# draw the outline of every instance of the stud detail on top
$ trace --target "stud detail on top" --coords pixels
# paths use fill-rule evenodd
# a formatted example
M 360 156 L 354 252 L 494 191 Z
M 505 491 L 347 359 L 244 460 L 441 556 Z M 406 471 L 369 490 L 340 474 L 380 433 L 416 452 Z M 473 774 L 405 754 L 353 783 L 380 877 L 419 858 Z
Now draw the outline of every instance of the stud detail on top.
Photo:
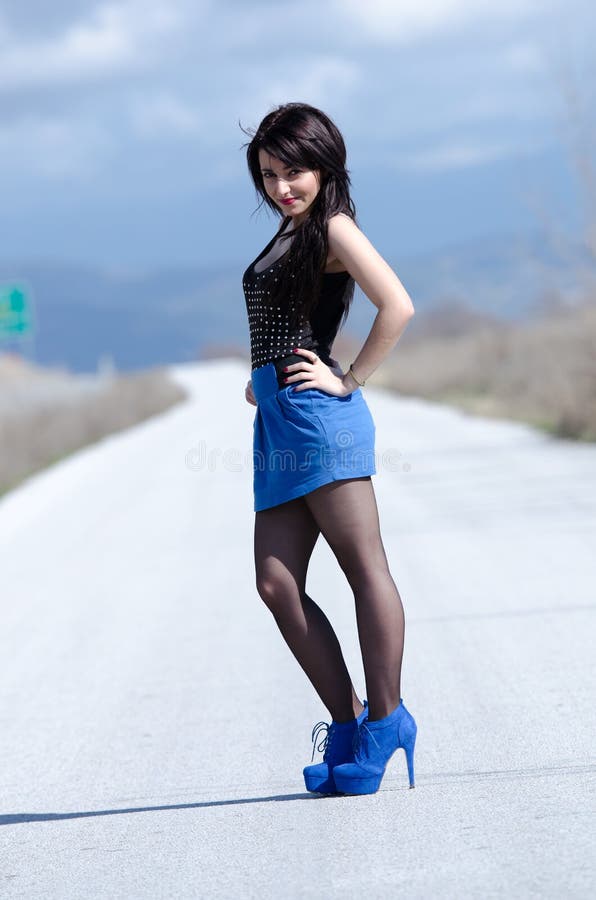
M 261 273 L 255 272 L 253 262 L 243 276 L 242 282 L 246 303 L 250 336 L 252 368 L 260 367 L 281 356 L 289 355 L 295 346 L 315 349 L 320 356 L 330 355 L 331 346 L 344 311 L 344 296 L 346 284 L 335 279 L 323 281 L 322 298 L 308 321 L 303 319 L 294 327 L 291 323 L 291 314 L 296 308 L 295 300 L 272 307 L 267 279 L 278 281 L 278 277 L 271 278 L 271 273 L 278 272 L 277 264 L 281 258 Z

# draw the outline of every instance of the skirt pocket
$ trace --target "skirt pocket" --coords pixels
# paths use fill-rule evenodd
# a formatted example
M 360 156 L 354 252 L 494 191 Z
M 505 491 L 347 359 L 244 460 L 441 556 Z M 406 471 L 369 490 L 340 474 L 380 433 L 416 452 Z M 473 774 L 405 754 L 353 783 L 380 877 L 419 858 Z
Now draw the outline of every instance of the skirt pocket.
M 312 415 L 308 416 L 312 411 L 312 397 L 310 396 L 312 389 L 296 392 L 294 385 L 288 385 L 280 390 L 277 394 L 277 400 L 282 410 L 289 411 L 290 415 L 304 418 L 305 417 L 312 421 Z
M 314 388 L 312 392 L 313 413 L 319 422 L 326 435 L 330 447 L 348 452 L 350 448 L 362 451 L 370 451 L 374 449 L 376 428 L 371 414 L 365 399 L 359 389 L 342 397 L 337 396 Z
M 311 439 L 316 435 L 319 441 L 325 441 L 325 435 L 318 418 L 313 412 L 313 399 L 309 396 L 310 390 L 295 394 L 292 384 L 278 391 L 275 399 L 281 415 L 286 423 L 293 427 L 299 429 L 304 435 L 310 435 Z

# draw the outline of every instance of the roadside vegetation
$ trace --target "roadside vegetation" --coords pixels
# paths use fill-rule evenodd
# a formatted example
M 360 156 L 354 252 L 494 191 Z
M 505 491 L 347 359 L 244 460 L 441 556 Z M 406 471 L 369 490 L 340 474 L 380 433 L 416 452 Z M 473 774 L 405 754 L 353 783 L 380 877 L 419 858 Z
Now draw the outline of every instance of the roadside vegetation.
M 158 368 L 126 374 L 112 374 L 108 376 L 80 376 L 32 365 L 13 354 L 0 354 L 0 495 L 15 487 L 30 475 L 60 460 L 73 452 L 162 412 L 185 398 L 185 392 L 169 378 L 166 371 Z
M 403 394 L 451 404 L 472 414 L 523 421 L 556 436 L 586 441 L 596 441 L 596 301 L 587 301 L 570 307 L 563 305 L 535 319 L 521 323 L 494 321 L 484 323 L 475 317 L 465 327 L 461 306 L 452 309 L 455 333 L 445 333 L 444 326 L 450 317 L 450 307 L 446 305 L 434 316 L 420 317 L 420 327 L 415 329 L 415 317 L 391 354 L 368 382 Z

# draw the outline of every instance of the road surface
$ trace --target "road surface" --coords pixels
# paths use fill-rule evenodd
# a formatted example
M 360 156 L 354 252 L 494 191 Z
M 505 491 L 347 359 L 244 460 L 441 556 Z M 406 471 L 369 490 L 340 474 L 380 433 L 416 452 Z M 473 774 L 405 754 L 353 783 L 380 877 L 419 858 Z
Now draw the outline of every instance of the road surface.
M 0 897 L 14 898 L 354 898 L 588 898 L 594 884 L 594 634 L 596 518 L 596 447 L 552 439 L 522 425 L 476 418 L 449 408 L 366 388 L 377 429 L 377 493 L 385 548 L 407 613 L 402 698 L 418 722 L 415 790 L 409 790 L 403 750 L 393 758 L 378 795 L 324 799 L 305 793 L 301 772 L 311 757 L 310 728 L 327 715 L 287 648 L 253 586 L 251 444 L 254 409 L 243 400 L 248 371 L 238 360 L 219 360 L 171 369 L 190 392 L 188 401 L 128 431 L 110 437 L 30 479 L 0 502 L 2 625 L 0 636 Z M 364 692 L 351 592 L 323 537 L 318 538 L 306 586 L 335 624 L 357 687 Z

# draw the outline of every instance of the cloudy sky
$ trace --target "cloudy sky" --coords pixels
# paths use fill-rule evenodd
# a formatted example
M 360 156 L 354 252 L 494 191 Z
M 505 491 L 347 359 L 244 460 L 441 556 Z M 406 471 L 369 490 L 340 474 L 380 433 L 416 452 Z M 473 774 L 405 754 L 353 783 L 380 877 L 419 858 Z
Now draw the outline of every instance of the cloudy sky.
M 362 227 L 384 254 L 420 252 L 460 240 L 537 227 L 542 211 L 566 228 L 577 227 L 579 211 L 568 143 L 575 133 L 567 99 L 570 95 L 585 126 L 593 113 L 595 12 L 591 0 L 313 0 L 262 2 L 220 0 L 0 0 L 0 257 L 5 260 L 57 259 L 129 267 L 170 264 L 250 261 L 274 232 L 275 220 L 264 211 L 255 217 L 256 198 L 248 178 L 239 122 L 253 128 L 274 105 L 291 100 L 318 105 L 334 119 L 346 138 L 354 196 Z

